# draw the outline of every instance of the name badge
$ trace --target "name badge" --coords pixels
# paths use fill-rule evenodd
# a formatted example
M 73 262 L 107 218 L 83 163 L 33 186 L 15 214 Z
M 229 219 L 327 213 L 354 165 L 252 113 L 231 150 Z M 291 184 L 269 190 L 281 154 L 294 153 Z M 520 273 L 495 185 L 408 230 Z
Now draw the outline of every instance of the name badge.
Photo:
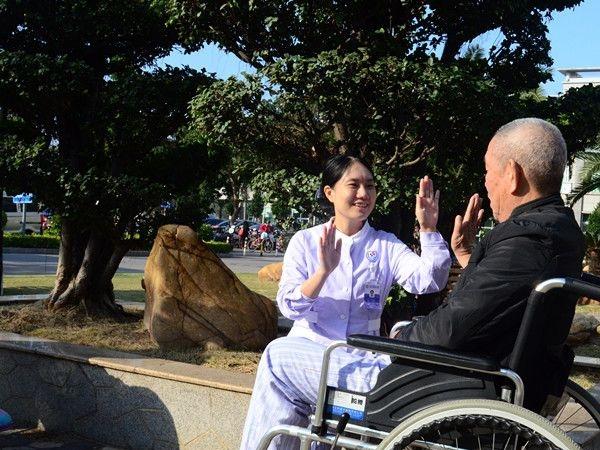
M 372 310 L 377 310 L 381 309 L 380 304 L 380 287 L 379 283 L 371 281 L 366 283 L 365 286 L 364 302 L 367 309 Z

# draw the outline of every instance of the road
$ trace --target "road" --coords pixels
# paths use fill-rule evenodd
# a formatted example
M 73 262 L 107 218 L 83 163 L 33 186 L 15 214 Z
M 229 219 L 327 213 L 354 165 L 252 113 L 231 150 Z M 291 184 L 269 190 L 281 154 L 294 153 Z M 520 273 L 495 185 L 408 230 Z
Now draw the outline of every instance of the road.
M 4 253 L 4 275 L 32 275 L 55 274 L 58 257 L 58 255 L 51 255 L 31 253 L 31 254 Z M 222 260 L 233 272 L 240 273 L 256 273 L 260 268 L 269 263 L 282 261 L 282 255 L 275 256 L 270 254 L 262 257 L 256 254 L 248 254 L 244 256 L 241 251 L 235 250 L 232 253 L 222 256 Z M 147 257 L 125 257 L 120 264 L 118 272 L 123 273 L 140 273 L 144 271 L 146 261 Z

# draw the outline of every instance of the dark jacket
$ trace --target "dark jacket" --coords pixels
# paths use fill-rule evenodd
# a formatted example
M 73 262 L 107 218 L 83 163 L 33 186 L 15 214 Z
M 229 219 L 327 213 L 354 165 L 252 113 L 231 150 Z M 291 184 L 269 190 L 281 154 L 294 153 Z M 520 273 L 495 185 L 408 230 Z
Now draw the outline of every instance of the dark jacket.
M 492 356 L 505 363 L 512 350 L 530 291 L 539 281 L 558 276 L 580 277 L 585 246 L 583 235 L 574 218 L 572 210 L 564 206 L 562 199 L 557 194 L 524 204 L 515 209 L 509 219 L 498 225 L 485 236 L 474 250 L 468 264 L 446 303 L 402 330 L 399 339 L 417 342 Z M 574 297 L 558 292 L 549 296 L 541 315 L 535 322 L 522 366 L 516 369 L 525 382 L 525 403 L 531 409 L 539 409 L 547 394 L 561 394 L 572 360 L 572 352 L 564 346 L 574 313 L 576 301 Z

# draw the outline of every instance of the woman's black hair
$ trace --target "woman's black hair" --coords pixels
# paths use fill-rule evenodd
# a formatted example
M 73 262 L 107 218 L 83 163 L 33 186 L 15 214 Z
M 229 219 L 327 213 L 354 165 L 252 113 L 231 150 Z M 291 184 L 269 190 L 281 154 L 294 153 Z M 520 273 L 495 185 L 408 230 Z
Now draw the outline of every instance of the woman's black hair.
M 361 164 L 367 168 L 372 175 L 373 173 L 372 167 L 359 157 L 344 155 L 337 155 L 330 158 L 326 163 L 322 173 L 321 184 L 316 194 L 317 203 L 329 214 L 333 214 L 333 206 L 329 200 L 325 197 L 324 190 L 325 186 L 333 187 L 338 182 L 349 167 L 353 164 L 357 162 Z

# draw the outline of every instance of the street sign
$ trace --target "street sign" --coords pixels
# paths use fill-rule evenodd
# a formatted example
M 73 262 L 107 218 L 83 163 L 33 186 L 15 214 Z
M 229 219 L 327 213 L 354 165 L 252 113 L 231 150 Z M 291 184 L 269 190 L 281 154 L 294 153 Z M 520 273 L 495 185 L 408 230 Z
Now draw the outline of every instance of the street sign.
M 29 204 L 33 203 L 33 194 L 29 193 L 21 193 L 23 194 L 13 196 L 13 203 L 16 204 Z

